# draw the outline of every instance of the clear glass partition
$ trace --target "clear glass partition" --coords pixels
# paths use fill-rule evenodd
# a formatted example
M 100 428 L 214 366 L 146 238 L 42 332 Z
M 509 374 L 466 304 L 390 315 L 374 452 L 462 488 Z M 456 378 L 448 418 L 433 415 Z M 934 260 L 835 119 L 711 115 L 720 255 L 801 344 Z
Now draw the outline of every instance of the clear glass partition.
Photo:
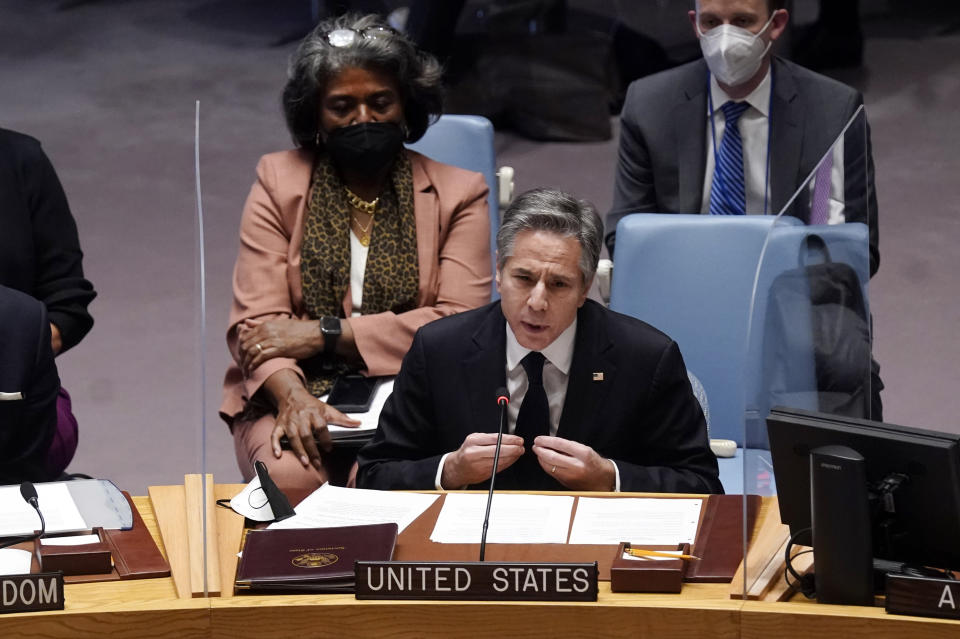
M 762 496 L 758 522 L 785 513 L 783 520 L 795 531 L 809 526 L 809 456 L 805 443 L 777 430 L 773 456 L 766 422 L 771 409 L 820 413 L 870 419 L 873 411 L 871 318 L 869 309 L 868 282 L 876 261 L 870 239 L 876 208 L 869 144 L 869 129 L 861 106 L 835 140 L 820 151 L 810 166 L 801 166 L 802 182 L 784 205 L 766 234 L 755 273 L 746 343 L 744 415 L 743 494 Z M 744 537 L 746 564 L 744 584 L 748 598 L 754 598 L 773 581 L 770 592 L 780 593 L 784 585 L 783 567 L 764 571 L 769 559 L 782 558 L 788 535 L 783 527 L 755 527 L 765 532 L 763 539 Z M 798 575 L 809 569 L 813 555 L 798 555 L 793 563 Z M 773 176 L 784 172 L 776 166 L 787 159 L 771 158 Z M 810 544 L 809 534 L 797 536 L 797 542 Z M 781 462 L 786 449 L 790 459 Z M 805 549 L 794 547 L 793 556 Z

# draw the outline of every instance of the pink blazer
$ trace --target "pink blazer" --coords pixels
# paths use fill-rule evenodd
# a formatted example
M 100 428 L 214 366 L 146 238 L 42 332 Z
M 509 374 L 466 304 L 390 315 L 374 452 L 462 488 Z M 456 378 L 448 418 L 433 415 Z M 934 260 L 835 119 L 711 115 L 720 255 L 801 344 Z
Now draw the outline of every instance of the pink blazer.
M 417 328 L 435 319 L 488 303 L 491 291 L 491 258 L 489 244 L 488 190 L 483 175 L 436 162 L 415 152 L 407 151 L 412 164 L 419 274 L 419 308 L 398 315 L 391 312 L 349 318 L 358 348 L 370 376 L 397 374 Z M 257 165 L 257 178 L 246 201 L 240 227 L 240 245 L 233 277 L 233 301 L 226 341 L 236 363 L 238 356 L 237 326 L 246 319 L 282 317 L 305 318 L 301 286 L 300 257 L 305 209 L 312 170 L 312 154 L 302 149 L 264 155 Z M 303 375 L 294 359 L 273 358 L 256 369 L 247 379 L 236 364 L 230 366 L 226 374 L 221 415 L 230 423 L 266 379 L 279 369 L 290 368 Z M 344 317 L 350 317 L 352 307 L 349 287 L 343 303 Z

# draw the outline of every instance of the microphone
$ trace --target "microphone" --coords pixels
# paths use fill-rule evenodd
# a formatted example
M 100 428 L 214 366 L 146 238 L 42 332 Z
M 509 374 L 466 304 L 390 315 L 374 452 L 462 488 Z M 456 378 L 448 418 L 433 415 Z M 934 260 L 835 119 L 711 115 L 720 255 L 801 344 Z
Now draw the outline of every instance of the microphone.
M 14 538 L 0 544 L 0 549 L 26 542 L 42 537 L 45 531 L 45 521 L 38 505 L 38 495 L 35 487 L 32 482 L 27 481 L 20 484 L 20 492 L 23 499 L 35 509 L 40 519 L 41 527 L 39 532 L 21 537 Z
M 486 540 L 493 494 L 498 463 L 502 442 L 502 437 L 507 419 L 507 409 L 509 402 L 509 393 L 505 387 L 499 387 L 495 393 L 497 404 L 500 409 L 500 414 L 498 435 L 492 469 L 485 514 L 483 524 L 479 558 L 480 561 L 484 561 Z
M 32 482 L 27 481 L 20 484 L 20 492 L 23 499 L 37 510 L 38 507 L 38 494 L 35 487 Z

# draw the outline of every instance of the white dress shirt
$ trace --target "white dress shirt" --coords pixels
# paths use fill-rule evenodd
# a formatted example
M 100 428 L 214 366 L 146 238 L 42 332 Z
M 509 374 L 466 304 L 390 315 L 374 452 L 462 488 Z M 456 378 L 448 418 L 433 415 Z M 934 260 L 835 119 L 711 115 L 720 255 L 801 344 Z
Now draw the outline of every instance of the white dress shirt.
M 549 435 L 556 436 L 564 405 L 573 355 L 577 324 L 577 318 L 550 344 L 540 351 L 545 357 L 542 379 L 549 406 Z M 506 379 L 509 396 L 507 432 L 511 434 L 515 432 L 518 414 L 528 388 L 528 380 L 521 361 L 531 350 L 519 344 L 508 322 L 506 328 Z M 444 490 L 441 484 L 442 471 L 449 452 L 440 459 L 435 480 L 435 489 Z M 620 479 L 619 470 L 614 462 L 610 459 L 615 471 L 615 491 L 620 492 Z M 534 443 L 524 442 L 528 450 Z
M 771 68 L 759 85 L 744 99 L 750 105 L 740 117 L 737 124 L 741 134 L 747 214 L 760 214 L 777 215 L 780 211 L 771 209 L 768 175 L 769 163 L 777 161 L 776 157 L 768 158 L 769 142 L 770 105 L 773 82 Z M 707 152 L 701 208 L 701 213 L 709 215 L 711 190 L 717 153 L 722 142 L 725 126 L 725 117 L 721 107 L 732 98 L 720 87 L 715 77 L 710 74 L 710 98 L 707 105 L 706 147 Z M 833 148 L 828 224 L 844 223 L 843 168 L 843 138 Z M 815 187 L 815 180 L 811 178 L 808 185 L 811 198 Z

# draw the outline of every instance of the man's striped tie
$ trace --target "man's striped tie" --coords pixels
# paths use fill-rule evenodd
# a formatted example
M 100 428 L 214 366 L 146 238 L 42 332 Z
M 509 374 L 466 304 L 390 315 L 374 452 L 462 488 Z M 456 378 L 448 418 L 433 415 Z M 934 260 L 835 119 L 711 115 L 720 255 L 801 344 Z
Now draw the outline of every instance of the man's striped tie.
M 746 211 L 744 173 L 741 135 L 737 125 L 740 118 L 749 105 L 747 102 L 735 102 L 729 101 L 721 107 L 725 117 L 725 129 L 716 158 L 716 163 L 711 190 L 709 214 L 714 215 L 743 215 Z

